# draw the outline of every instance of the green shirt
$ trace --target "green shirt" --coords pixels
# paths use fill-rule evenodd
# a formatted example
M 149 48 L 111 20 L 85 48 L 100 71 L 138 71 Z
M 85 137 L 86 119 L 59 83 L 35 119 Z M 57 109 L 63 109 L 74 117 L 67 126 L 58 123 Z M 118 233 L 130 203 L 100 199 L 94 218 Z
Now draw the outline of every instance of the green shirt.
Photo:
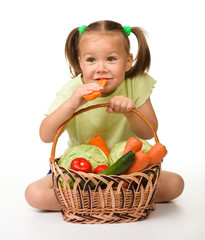
M 130 137 L 135 135 L 130 126 L 127 119 L 123 114 L 109 113 L 106 112 L 106 108 L 97 108 L 81 114 L 74 118 L 67 124 L 66 129 L 69 135 L 69 139 L 68 143 L 69 147 L 76 146 L 82 144 L 87 144 L 92 137 L 100 136 L 104 139 L 110 150 L 117 143 L 126 140 Z M 122 83 L 110 96 L 104 97 L 100 97 L 92 101 L 88 102 L 76 110 L 100 103 L 107 103 L 111 98 L 115 96 L 120 95 L 126 96 L 132 99 L 135 103 L 137 108 L 144 104 L 149 97 L 156 82 L 153 78 L 148 75 L 149 74 L 144 73 L 133 78 L 129 78 L 125 79 Z M 78 76 L 69 81 L 57 94 L 56 98 L 53 103 L 50 107 L 46 115 L 48 115 L 56 109 L 71 96 L 73 92 L 79 85 L 83 84 L 80 74 Z

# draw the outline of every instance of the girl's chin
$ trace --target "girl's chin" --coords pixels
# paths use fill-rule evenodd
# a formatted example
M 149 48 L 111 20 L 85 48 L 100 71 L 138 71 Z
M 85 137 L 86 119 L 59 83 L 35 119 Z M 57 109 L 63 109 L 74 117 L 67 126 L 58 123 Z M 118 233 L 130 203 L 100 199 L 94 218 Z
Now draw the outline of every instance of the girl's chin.
M 115 90 L 113 90 L 109 92 L 101 92 L 101 97 L 107 97 L 111 95 Z

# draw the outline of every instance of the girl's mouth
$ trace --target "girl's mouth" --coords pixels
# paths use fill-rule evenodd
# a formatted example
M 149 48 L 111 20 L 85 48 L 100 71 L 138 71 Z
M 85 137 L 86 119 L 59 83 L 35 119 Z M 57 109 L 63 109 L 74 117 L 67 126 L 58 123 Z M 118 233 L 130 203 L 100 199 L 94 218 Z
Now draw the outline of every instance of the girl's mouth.
M 107 80 L 108 83 L 111 79 L 112 78 L 98 78 L 96 79 L 97 81 L 102 80 Z

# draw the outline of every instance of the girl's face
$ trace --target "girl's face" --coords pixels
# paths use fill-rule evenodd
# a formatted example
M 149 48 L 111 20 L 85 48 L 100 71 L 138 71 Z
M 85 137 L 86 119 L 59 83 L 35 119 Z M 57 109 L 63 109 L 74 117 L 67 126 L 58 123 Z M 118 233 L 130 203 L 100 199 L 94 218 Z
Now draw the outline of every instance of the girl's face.
M 108 80 L 108 81 L 102 92 L 105 96 L 113 92 L 123 81 L 125 77 L 125 72 L 131 68 L 133 60 L 132 54 L 127 54 L 123 37 L 115 34 L 108 34 L 105 32 L 94 32 L 86 34 L 80 41 L 79 44 L 79 61 L 80 65 L 83 75 L 83 83 L 89 83 L 96 82 L 100 79 L 104 78 Z

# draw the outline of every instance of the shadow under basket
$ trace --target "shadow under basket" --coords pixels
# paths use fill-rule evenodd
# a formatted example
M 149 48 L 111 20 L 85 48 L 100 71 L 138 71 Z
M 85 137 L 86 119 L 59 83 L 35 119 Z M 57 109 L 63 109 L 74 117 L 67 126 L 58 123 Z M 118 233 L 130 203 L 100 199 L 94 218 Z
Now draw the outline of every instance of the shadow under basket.
M 157 187 L 161 169 L 161 162 L 141 172 L 138 172 L 127 175 L 97 175 L 93 173 L 86 173 L 64 168 L 58 165 L 59 158 L 55 158 L 55 151 L 57 142 L 59 137 L 64 130 L 68 122 L 76 116 L 84 112 L 101 107 L 107 107 L 107 103 L 92 106 L 82 109 L 77 112 L 59 128 L 54 139 L 51 152 L 50 162 L 55 195 L 61 206 L 61 212 L 64 220 L 68 222 L 89 224 L 106 223 L 123 223 L 139 221 L 146 219 L 150 216 L 151 208 Z M 155 139 L 155 142 L 159 142 L 156 132 L 148 120 L 139 112 L 135 109 L 131 110 L 143 119 L 147 123 L 151 130 Z

